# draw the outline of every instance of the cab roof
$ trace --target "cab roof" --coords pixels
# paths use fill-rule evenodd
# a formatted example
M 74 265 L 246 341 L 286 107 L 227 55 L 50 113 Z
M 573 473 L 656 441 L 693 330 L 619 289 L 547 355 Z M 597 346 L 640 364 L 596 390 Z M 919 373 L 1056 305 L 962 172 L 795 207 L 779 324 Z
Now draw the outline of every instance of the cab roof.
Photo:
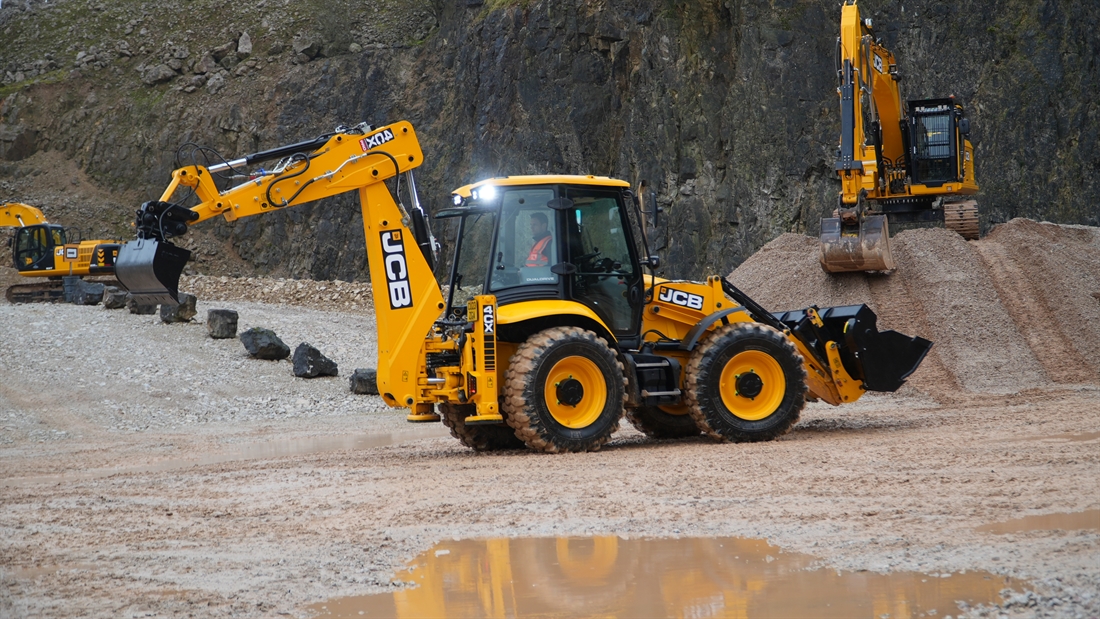
M 523 175 L 502 177 L 487 179 L 458 188 L 452 192 L 465 199 L 470 197 L 472 191 L 484 185 L 492 185 L 501 187 L 512 186 L 562 184 L 602 186 L 607 187 L 630 187 L 629 182 L 604 176 L 584 175 Z

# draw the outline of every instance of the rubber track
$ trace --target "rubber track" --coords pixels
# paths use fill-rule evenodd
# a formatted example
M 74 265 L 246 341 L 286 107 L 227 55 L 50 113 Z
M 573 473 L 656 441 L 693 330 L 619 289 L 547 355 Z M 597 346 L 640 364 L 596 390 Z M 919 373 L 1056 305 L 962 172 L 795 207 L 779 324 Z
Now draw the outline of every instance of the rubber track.
M 522 344 L 512 358 L 505 377 L 504 406 L 508 423 L 514 429 L 517 436 L 532 449 L 546 453 L 559 453 L 565 451 L 598 451 L 619 428 L 619 419 L 615 421 L 609 432 L 590 441 L 582 447 L 564 450 L 559 446 L 548 440 L 536 418 L 528 413 L 529 407 L 525 394 L 526 378 L 538 370 L 536 361 L 554 342 L 566 338 L 580 338 L 605 348 L 614 355 L 606 343 L 593 332 L 576 327 L 555 327 L 538 332 Z M 623 406 L 626 402 L 626 379 L 624 365 L 616 357 L 616 363 L 623 381 Z
M 974 200 L 959 201 L 944 204 L 945 227 L 957 233 L 967 240 L 976 240 L 980 239 L 978 209 L 978 203 Z
M 720 335 L 732 329 L 743 329 L 759 337 L 770 338 L 777 337 L 792 356 L 801 362 L 802 357 L 793 343 L 775 329 L 759 323 L 737 323 L 711 332 L 693 354 L 686 369 L 686 397 L 690 413 L 700 431 L 718 442 L 752 442 L 775 439 L 788 433 L 799 420 L 801 411 L 805 404 L 805 391 L 802 395 L 801 402 L 796 403 L 796 410 L 788 424 L 776 433 L 763 437 L 759 435 L 741 433 L 726 437 L 714 430 L 708 422 L 696 395 L 699 386 L 699 374 L 708 360 L 712 349 Z M 801 382 L 805 385 L 806 372 L 804 364 L 800 363 Z

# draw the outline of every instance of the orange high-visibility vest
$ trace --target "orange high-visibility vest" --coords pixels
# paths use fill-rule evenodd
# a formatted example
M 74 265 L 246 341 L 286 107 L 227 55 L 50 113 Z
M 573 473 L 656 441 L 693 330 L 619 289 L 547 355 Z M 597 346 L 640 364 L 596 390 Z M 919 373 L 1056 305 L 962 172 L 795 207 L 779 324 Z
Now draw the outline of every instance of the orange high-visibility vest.
M 547 235 L 535 243 L 530 252 L 525 265 L 527 267 L 540 267 L 547 266 L 549 261 L 549 256 L 545 253 L 550 243 L 552 236 Z

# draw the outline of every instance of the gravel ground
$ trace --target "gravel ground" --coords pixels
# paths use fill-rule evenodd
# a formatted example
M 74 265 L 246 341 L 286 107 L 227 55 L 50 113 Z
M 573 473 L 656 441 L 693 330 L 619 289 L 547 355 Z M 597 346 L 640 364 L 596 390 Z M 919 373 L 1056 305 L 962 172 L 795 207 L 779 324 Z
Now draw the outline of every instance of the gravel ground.
M 656 442 L 625 426 L 601 452 L 552 456 L 523 452 L 475 454 L 447 436 L 439 425 L 411 426 L 374 396 L 351 396 L 346 378 L 355 367 L 374 365 L 374 322 L 362 304 L 340 310 L 350 297 L 306 300 L 312 307 L 245 300 L 247 290 L 274 284 L 212 278 L 198 309 L 237 309 L 241 327 L 271 327 L 292 347 L 307 340 L 340 364 L 340 378 L 293 378 L 289 362 L 252 361 L 237 340 L 211 340 L 202 323 L 164 325 L 158 318 L 93 307 L 0 304 L 0 354 L 6 371 L 0 392 L 0 617 L 309 616 L 308 605 L 344 596 L 392 591 L 403 564 L 445 538 L 616 535 L 660 538 L 734 536 L 761 539 L 839 570 L 916 571 L 930 574 L 982 570 L 1027 581 L 998 608 L 967 608 L 960 616 L 1100 617 L 1100 529 L 1026 531 L 1008 534 L 976 531 L 984 525 L 1037 515 L 1100 509 L 1099 382 L 1088 361 L 1074 381 L 1061 381 L 1018 324 L 1019 304 L 985 288 L 972 293 L 1001 307 L 993 329 L 1014 339 L 1012 358 L 1039 370 L 981 365 L 1003 341 L 976 337 L 950 353 L 931 358 L 898 395 L 871 395 L 842 408 L 811 404 L 792 433 L 772 443 L 719 445 L 702 438 Z M 941 282 L 921 274 L 908 281 L 856 278 L 820 289 L 819 306 L 871 298 L 887 326 L 915 334 L 929 328 L 937 350 L 950 349 L 946 310 L 930 314 L 927 306 L 942 303 L 941 285 L 968 296 L 968 285 L 995 288 L 1004 277 L 974 266 Z M 770 307 L 784 306 L 801 292 L 777 273 L 788 273 L 782 238 L 736 272 L 735 282 Z M 1093 286 L 1095 273 L 1051 275 L 1045 288 L 1083 317 L 1094 310 L 1066 288 Z M 923 289 L 928 293 L 920 317 L 902 309 Z M 976 307 L 966 296 L 950 306 L 961 321 Z M 1066 317 L 1032 316 L 1067 334 Z M 1058 346 L 1073 348 L 1089 334 L 1062 337 Z M 971 243 L 962 245 L 980 264 L 984 251 Z

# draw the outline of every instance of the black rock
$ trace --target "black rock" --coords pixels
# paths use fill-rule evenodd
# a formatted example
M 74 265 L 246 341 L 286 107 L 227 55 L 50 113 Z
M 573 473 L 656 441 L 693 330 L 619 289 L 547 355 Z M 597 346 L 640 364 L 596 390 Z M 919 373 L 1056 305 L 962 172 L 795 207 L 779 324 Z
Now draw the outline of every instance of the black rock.
M 294 376 L 309 378 L 320 376 L 338 376 L 338 364 L 323 355 L 317 348 L 303 342 L 295 350 L 293 356 Z
M 209 309 L 207 316 L 207 325 L 208 331 L 211 337 L 217 339 L 224 339 L 236 337 L 238 322 L 238 314 L 235 310 L 219 309 Z
M 144 305 L 135 303 L 133 297 L 128 294 L 127 296 L 126 305 L 130 313 L 142 315 L 151 315 L 156 313 L 158 308 L 158 304 Z
M 80 305 L 96 305 L 100 303 L 104 295 L 105 285 L 101 283 L 91 283 L 81 281 L 73 297 L 73 303 Z
M 129 294 L 128 292 L 113 286 L 106 286 L 103 291 L 102 302 L 105 309 L 120 309 L 125 307 Z
M 371 368 L 360 368 L 355 370 L 353 374 L 349 379 L 351 392 L 357 394 L 379 395 L 377 384 L 377 374 L 375 369 Z
M 279 360 L 287 358 L 290 354 L 290 348 L 271 330 L 258 327 L 254 327 L 240 334 L 239 338 L 250 354 L 255 358 L 273 360 Z
M 160 315 L 163 323 L 188 322 L 196 315 L 196 297 L 188 293 L 178 293 L 179 303 L 175 305 L 169 304 L 162 304 L 160 307 Z

